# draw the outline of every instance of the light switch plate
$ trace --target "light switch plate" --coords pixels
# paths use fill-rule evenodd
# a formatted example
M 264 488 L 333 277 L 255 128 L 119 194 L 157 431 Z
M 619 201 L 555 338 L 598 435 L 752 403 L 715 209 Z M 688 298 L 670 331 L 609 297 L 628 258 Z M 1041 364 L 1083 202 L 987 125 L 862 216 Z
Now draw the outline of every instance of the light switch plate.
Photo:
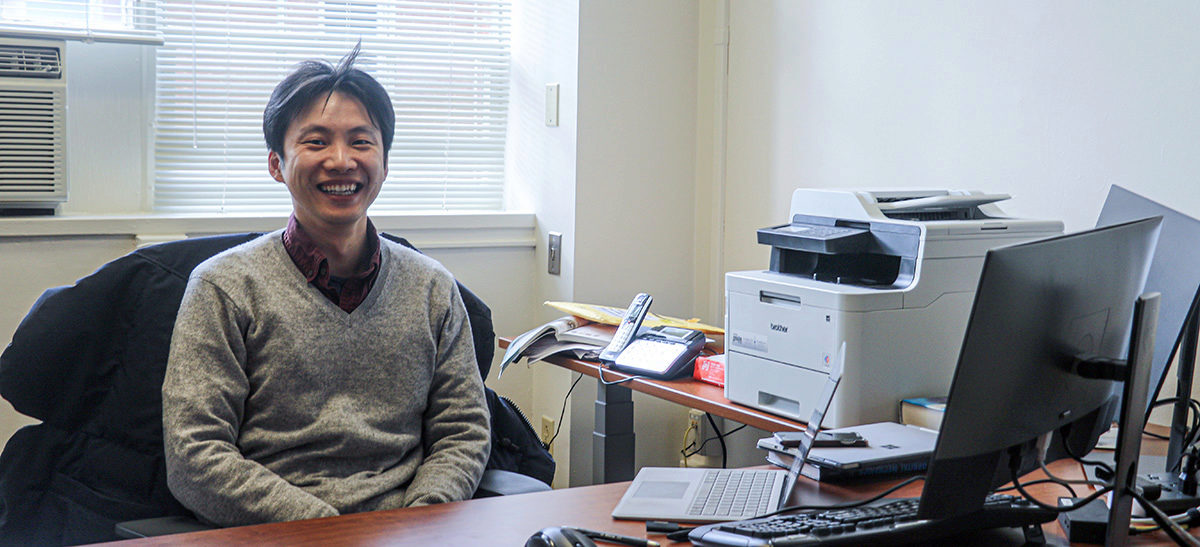
M 551 127 L 557 127 L 559 124 L 558 110 L 559 88 L 559 84 L 555 83 L 551 84 L 546 84 L 545 111 L 545 125 Z
M 550 232 L 548 244 L 548 273 L 554 275 L 559 275 L 561 271 L 562 233 L 554 232 Z

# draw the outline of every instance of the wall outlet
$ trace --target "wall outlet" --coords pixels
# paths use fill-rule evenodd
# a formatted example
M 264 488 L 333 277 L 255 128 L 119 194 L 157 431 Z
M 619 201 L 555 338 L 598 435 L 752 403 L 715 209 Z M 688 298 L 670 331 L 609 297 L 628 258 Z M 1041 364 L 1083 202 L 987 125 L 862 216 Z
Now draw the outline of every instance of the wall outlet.
M 688 414 L 688 428 L 689 432 L 686 438 L 689 445 L 684 448 L 689 454 L 698 450 L 705 437 L 705 433 L 709 428 L 706 423 L 705 412 L 694 409 L 689 409 Z M 697 459 L 703 457 L 703 453 L 698 452 L 687 459 L 690 465 L 700 467 L 704 466 L 693 462 Z M 685 465 L 681 461 L 681 467 Z
M 698 451 L 694 457 L 704 456 L 720 458 L 721 453 L 721 445 L 715 438 L 718 431 L 724 429 L 724 418 L 713 416 L 711 421 L 704 411 L 689 408 L 688 420 L 689 426 L 693 426 L 695 445 L 689 450 Z M 707 439 L 709 443 L 704 444 Z M 713 428 L 715 422 L 716 428 Z
M 689 421 L 689 427 L 695 432 L 698 438 L 702 434 L 706 421 L 704 416 L 706 412 L 694 409 L 689 409 L 688 417 Z
M 549 443 L 554 436 L 556 428 L 556 422 L 553 418 L 543 415 L 541 419 L 541 430 L 540 434 L 542 443 L 549 445 L 548 449 L 553 456 L 553 446 Z

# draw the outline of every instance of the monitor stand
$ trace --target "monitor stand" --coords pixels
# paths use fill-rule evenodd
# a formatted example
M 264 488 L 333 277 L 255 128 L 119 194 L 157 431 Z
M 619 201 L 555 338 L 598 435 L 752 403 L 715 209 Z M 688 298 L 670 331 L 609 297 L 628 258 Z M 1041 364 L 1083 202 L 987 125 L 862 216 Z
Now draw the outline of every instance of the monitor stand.
M 1124 546 L 1128 543 L 1130 520 L 1134 498 L 1131 491 L 1137 487 L 1137 464 L 1145 422 L 1149 381 L 1149 370 L 1153 351 L 1159 301 L 1159 294 L 1139 296 L 1134 312 L 1128 358 L 1125 363 L 1122 387 L 1122 403 L 1118 423 L 1119 431 L 1116 443 L 1113 487 L 1107 525 L 1105 543 L 1106 547 Z
M 1107 507 L 1098 499 L 1076 511 L 1060 513 L 1059 520 L 1068 532 L 1070 541 L 1094 541 L 1099 538 L 1089 534 L 1100 532 L 1096 527 L 1107 516 L 1103 530 L 1106 547 L 1122 546 L 1128 543 L 1134 497 L 1132 492 L 1140 481 L 1137 472 L 1142 432 L 1145 427 L 1150 368 L 1156 330 L 1159 299 L 1158 293 L 1144 294 L 1137 299 L 1133 315 L 1128 357 L 1124 363 L 1112 369 L 1100 362 L 1094 362 L 1106 371 L 1101 374 L 1080 372 L 1086 377 L 1115 379 L 1120 383 L 1122 395 L 1118 421 L 1118 431 L 1113 459 L 1114 476 L 1110 477 L 1114 486 Z M 1085 524 L 1090 530 L 1086 538 L 1083 531 L 1076 538 L 1074 530 L 1083 528 Z M 1088 510 L 1092 505 L 1099 503 L 1098 508 Z
M 1176 367 L 1177 375 L 1176 400 L 1174 405 L 1167 456 L 1162 472 L 1146 473 L 1139 476 L 1139 483 L 1159 485 L 1162 494 L 1153 503 L 1167 514 L 1178 514 L 1200 505 L 1200 495 L 1197 491 L 1196 482 L 1198 478 L 1193 474 L 1185 483 L 1178 470 L 1186 448 L 1186 437 L 1189 427 L 1189 403 L 1191 396 L 1197 349 L 1200 338 L 1200 293 L 1194 299 L 1183 328 Z M 1159 467 L 1142 466 L 1155 469 Z

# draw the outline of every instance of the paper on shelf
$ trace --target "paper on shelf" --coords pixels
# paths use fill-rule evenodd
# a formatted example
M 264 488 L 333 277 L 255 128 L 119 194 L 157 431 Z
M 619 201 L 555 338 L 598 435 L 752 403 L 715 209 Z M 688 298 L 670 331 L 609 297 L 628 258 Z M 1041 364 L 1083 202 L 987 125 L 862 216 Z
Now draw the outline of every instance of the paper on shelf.
M 619 325 L 627 309 L 591 304 L 568 302 L 546 301 L 545 305 L 581 318 L 594 322 L 612 325 Z M 660 315 L 649 311 L 641 325 L 646 327 L 669 326 L 696 330 L 709 334 L 724 334 L 723 328 L 705 324 L 696 319 L 682 319 Z

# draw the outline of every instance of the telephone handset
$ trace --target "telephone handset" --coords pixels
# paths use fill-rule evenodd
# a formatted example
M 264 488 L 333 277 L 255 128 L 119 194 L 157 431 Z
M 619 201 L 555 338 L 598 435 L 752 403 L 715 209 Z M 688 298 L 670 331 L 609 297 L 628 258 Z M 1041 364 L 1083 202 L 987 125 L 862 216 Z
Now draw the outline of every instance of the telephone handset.
M 611 363 L 615 361 L 617 357 L 634 339 L 642 322 L 645 317 L 652 302 L 652 297 L 644 292 L 635 296 L 609 344 L 601 352 L 599 357 L 602 362 Z

